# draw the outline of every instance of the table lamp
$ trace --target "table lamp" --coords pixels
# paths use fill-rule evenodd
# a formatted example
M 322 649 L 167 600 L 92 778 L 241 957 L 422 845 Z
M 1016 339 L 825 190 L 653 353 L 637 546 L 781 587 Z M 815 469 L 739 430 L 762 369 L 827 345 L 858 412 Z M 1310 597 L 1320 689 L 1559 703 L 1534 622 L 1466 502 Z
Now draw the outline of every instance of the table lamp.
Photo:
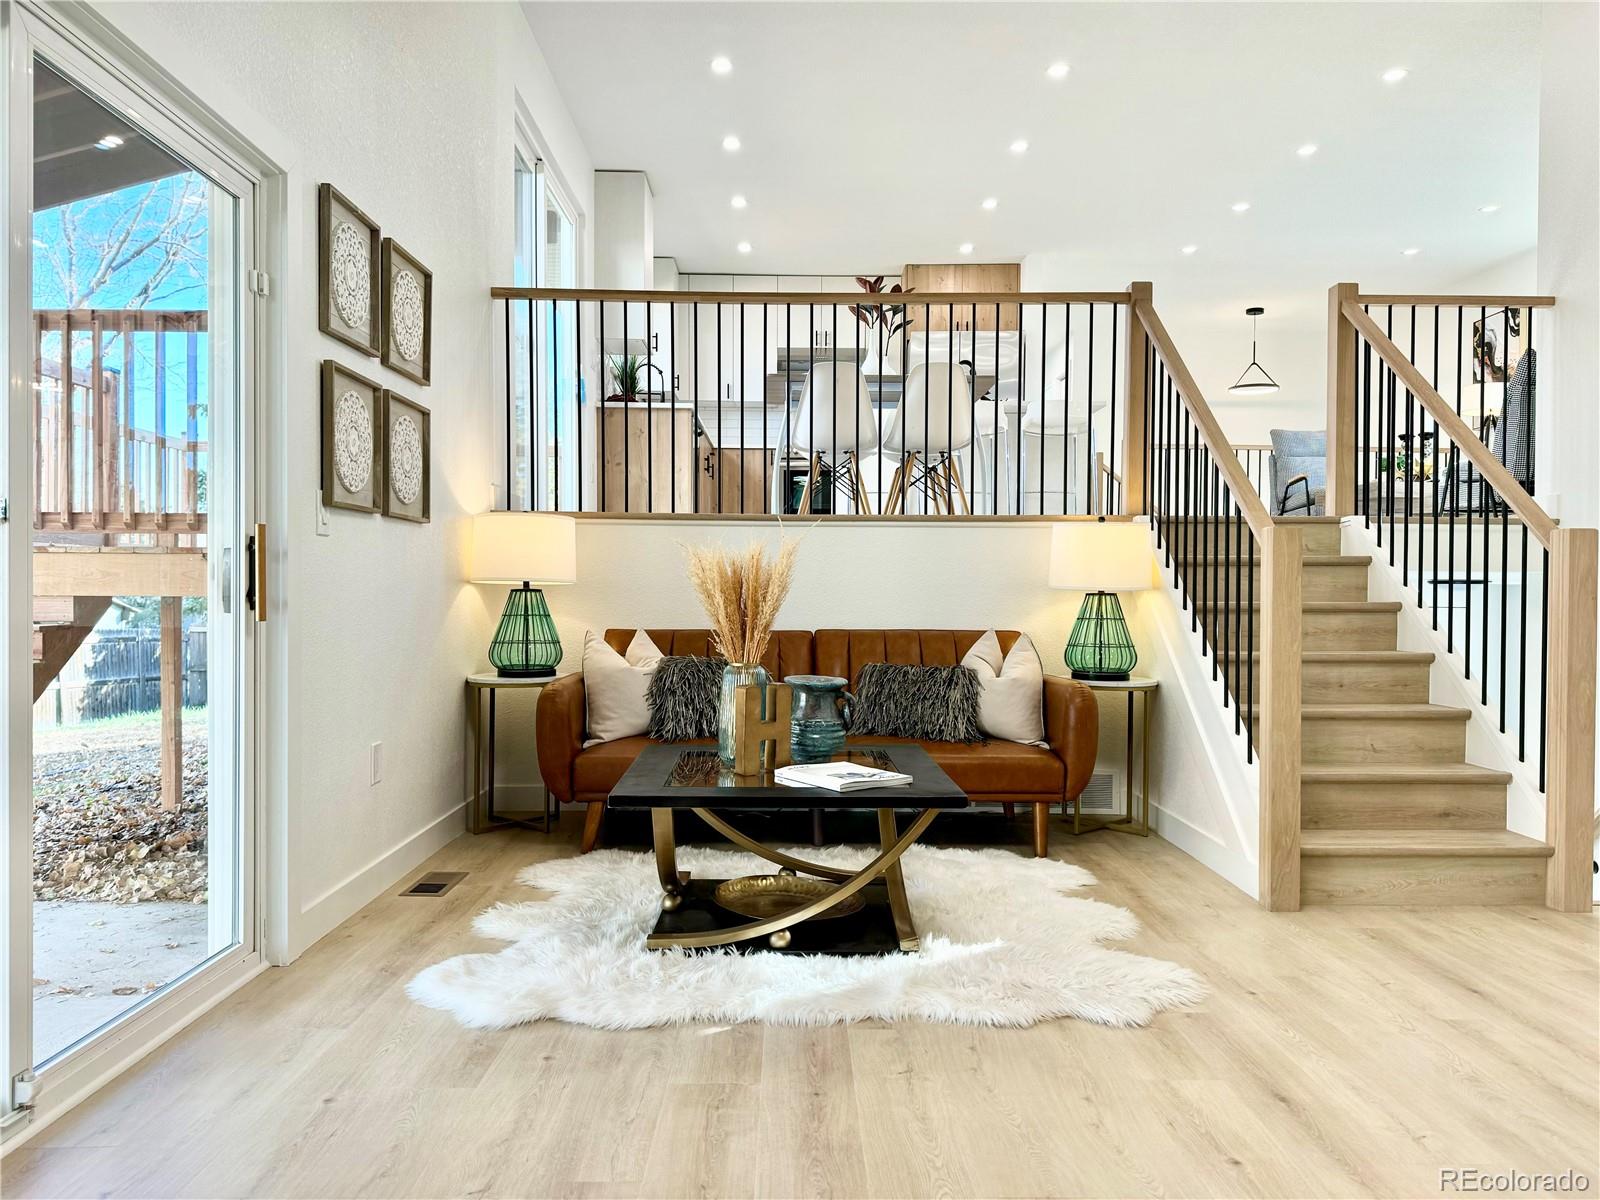
M 1138 659 L 1116 592 L 1145 589 L 1151 585 L 1152 559 L 1147 526 L 1143 523 L 1107 522 L 1103 517 L 1097 522 L 1069 522 L 1053 525 L 1048 583 L 1052 588 L 1086 591 L 1063 657 L 1074 678 L 1092 680 L 1127 680 Z
M 570 584 L 576 581 L 575 520 L 570 516 L 548 513 L 495 511 L 478 514 L 473 520 L 470 580 L 479 584 L 513 584 L 489 651 L 489 660 L 502 677 L 551 678 L 562 657 L 560 640 L 539 585 Z

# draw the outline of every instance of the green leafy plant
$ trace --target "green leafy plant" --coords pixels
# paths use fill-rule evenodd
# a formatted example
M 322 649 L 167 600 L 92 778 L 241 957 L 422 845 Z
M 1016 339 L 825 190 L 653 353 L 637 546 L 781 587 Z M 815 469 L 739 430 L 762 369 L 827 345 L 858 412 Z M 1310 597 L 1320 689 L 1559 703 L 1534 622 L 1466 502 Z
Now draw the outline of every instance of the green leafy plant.
M 615 395 L 629 397 L 636 396 L 642 389 L 645 366 L 644 360 L 638 355 L 627 354 L 611 356 L 610 369 L 617 388 Z
M 880 329 L 886 338 L 892 337 L 906 328 L 909 323 L 906 305 L 864 304 L 850 306 L 851 311 L 868 332 Z M 873 295 L 903 295 L 915 292 L 915 288 L 906 288 L 897 283 L 885 291 L 883 276 L 873 277 L 855 277 L 855 281 L 862 290 Z

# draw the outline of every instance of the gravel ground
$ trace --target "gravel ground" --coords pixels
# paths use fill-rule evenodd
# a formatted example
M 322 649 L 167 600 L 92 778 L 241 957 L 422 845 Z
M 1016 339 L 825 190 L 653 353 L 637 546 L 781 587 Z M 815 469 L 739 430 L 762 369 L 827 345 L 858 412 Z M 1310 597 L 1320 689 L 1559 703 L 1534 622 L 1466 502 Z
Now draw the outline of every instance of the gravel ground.
M 34 770 L 34 895 L 36 900 L 88 900 L 127 903 L 159 900 L 203 904 L 206 898 L 207 750 L 205 722 L 186 720 L 184 732 L 184 800 L 178 812 L 164 812 L 160 806 L 159 719 L 153 716 L 38 731 L 36 736 Z

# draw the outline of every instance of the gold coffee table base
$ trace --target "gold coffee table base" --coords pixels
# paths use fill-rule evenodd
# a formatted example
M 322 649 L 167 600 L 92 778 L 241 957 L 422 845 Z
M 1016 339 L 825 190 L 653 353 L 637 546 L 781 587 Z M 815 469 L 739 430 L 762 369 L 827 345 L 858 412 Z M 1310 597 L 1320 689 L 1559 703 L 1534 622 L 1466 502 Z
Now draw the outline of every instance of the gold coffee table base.
M 898 832 L 894 809 L 877 809 L 881 853 L 860 870 L 853 872 L 814 863 L 771 848 L 741 832 L 710 810 L 694 807 L 693 812 L 736 845 L 786 870 L 818 877 L 840 884 L 831 894 L 776 916 L 716 930 L 675 935 L 653 934 L 646 939 L 648 949 L 717 947 L 767 936 L 774 949 L 789 945 L 791 927 L 825 913 L 879 879 L 884 883 L 901 951 L 916 951 L 920 945 L 908 904 L 899 859 L 929 826 L 940 809 L 922 809 L 903 835 Z M 677 870 L 674 808 L 655 808 L 651 811 L 654 852 L 664 897 L 663 910 L 672 911 L 678 907 L 691 875 Z

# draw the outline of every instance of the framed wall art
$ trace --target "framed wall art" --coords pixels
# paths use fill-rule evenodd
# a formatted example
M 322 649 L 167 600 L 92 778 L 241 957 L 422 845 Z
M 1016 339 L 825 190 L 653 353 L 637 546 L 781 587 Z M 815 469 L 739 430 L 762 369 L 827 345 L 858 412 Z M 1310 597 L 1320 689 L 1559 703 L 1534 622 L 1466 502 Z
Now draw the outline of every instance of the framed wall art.
M 431 316 L 432 274 L 393 239 L 382 238 L 381 271 L 383 299 L 382 347 L 381 360 L 386 366 L 424 386 L 431 385 Z
M 329 359 L 322 364 L 321 394 L 322 398 L 321 478 L 323 502 L 327 507 L 366 512 L 379 512 L 383 502 L 382 456 L 383 390 L 377 383 Z
M 383 479 L 382 513 L 386 516 L 422 523 L 430 521 L 431 476 L 430 457 L 430 415 L 427 409 L 386 388 L 383 393 L 382 439 Z
M 319 186 L 319 330 L 374 358 L 380 354 L 380 274 L 381 240 L 380 227 L 329 183 Z

